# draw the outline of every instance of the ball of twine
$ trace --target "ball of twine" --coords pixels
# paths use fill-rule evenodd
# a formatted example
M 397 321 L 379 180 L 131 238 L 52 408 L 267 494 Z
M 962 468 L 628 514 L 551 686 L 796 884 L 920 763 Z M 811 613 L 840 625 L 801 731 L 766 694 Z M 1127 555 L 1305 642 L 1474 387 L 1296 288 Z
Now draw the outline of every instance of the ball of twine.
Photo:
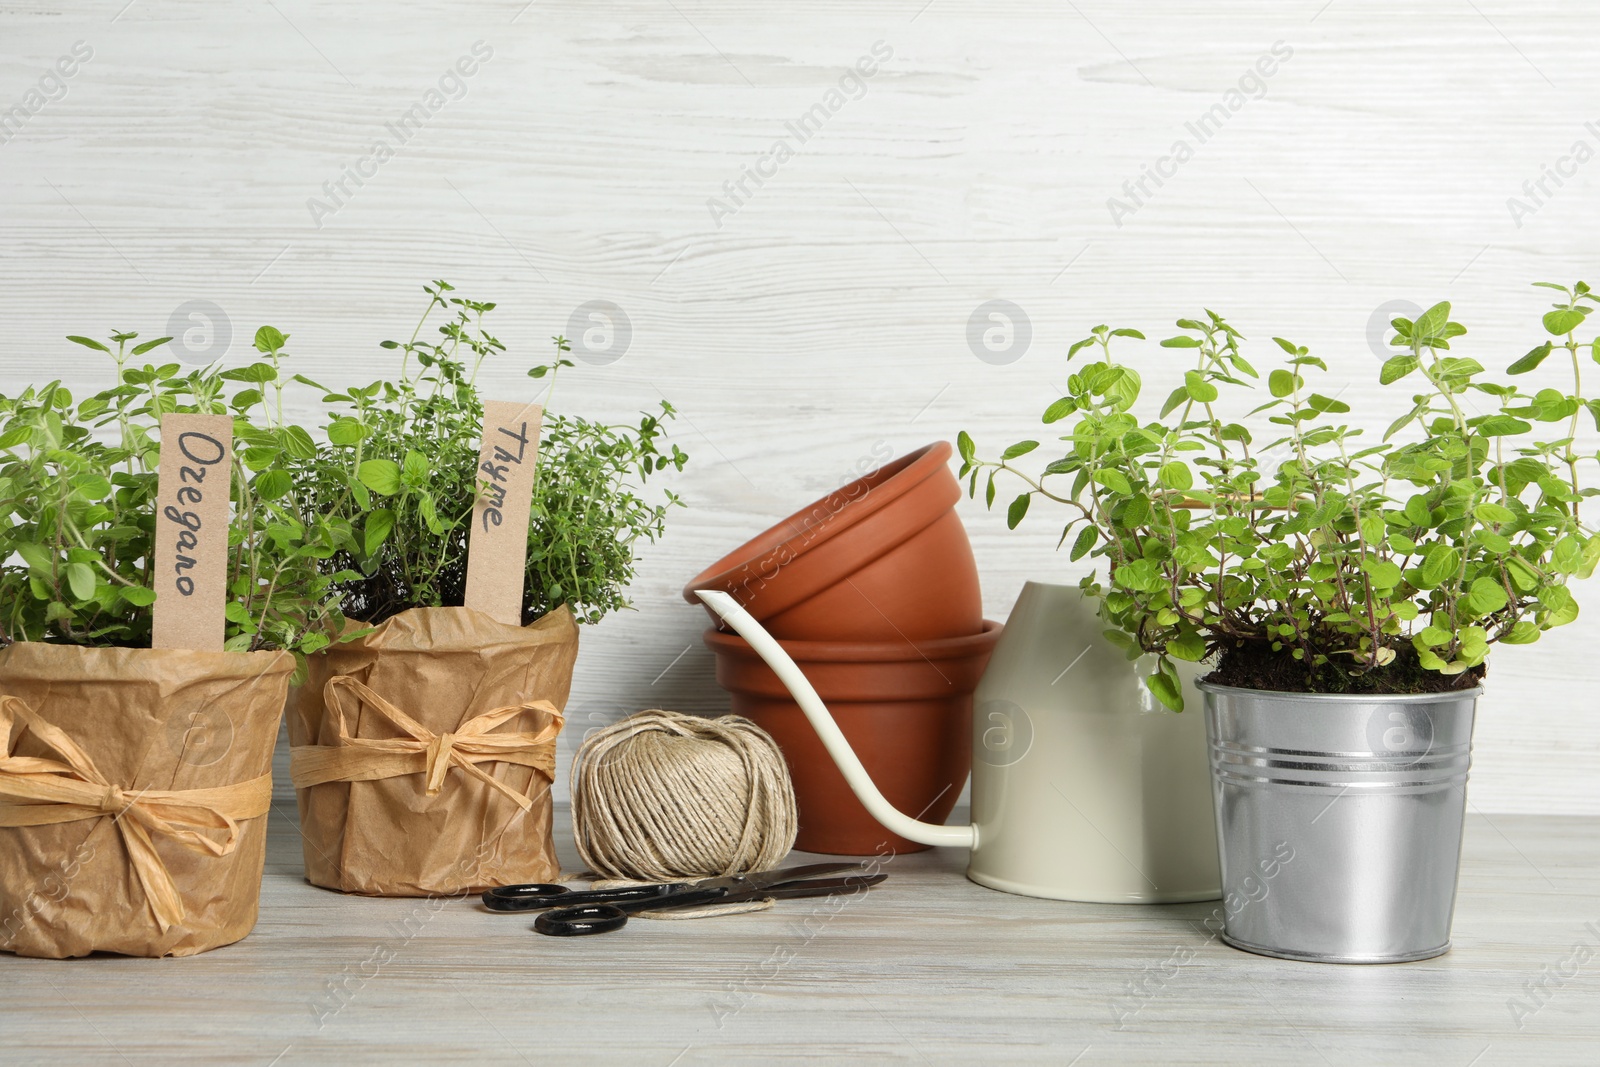
M 714 720 L 665 710 L 646 710 L 594 733 L 581 745 L 570 775 L 574 825 L 578 853 L 593 872 L 606 878 L 657 881 L 718 876 L 770 869 L 778 864 L 794 845 L 798 827 L 792 783 L 782 753 L 770 736 L 749 720 L 732 715 Z

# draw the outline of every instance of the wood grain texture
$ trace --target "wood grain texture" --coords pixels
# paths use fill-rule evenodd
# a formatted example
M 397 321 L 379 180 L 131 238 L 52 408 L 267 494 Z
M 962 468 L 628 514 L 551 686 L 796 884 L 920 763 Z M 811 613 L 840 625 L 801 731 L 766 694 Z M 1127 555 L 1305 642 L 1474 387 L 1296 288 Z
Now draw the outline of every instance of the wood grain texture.
M 292 334 L 296 368 L 314 378 L 372 379 L 393 369 L 377 341 L 410 331 L 422 281 L 443 275 L 470 295 L 500 301 L 498 332 L 513 354 L 488 372 L 496 396 L 535 398 L 523 371 L 585 301 L 612 300 L 628 314 L 634 337 L 623 359 L 563 376 L 555 408 L 618 418 L 670 396 L 692 466 L 669 483 L 687 500 L 664 544 L 646 553 L 631 613 L 586 632 L 564 757 L 586 729 L 647 705 L 711 713 L 727 707 L 698 638 L 704 616 L 677 598 L 679 584 L 734 544 L 838 484 L 881 451 L 903 452 L 966 427 L 989 451 L 1030 434 L 1064 374 L 1064 348 L 1101 320 L 1159 331 L 1202 305 L 1227 313 L 1268 363 L 1271 334 L 1288 334 L 1330 360 L 1332 385 L 1378 428 L 1406 398 L 1378 393 L 1368 322 L 1385 301 L 1452 299 L 1472 332 L 1461 349 L 1500 367 L 1532 345 L 1542 299 L 1528 281 L 1579 277 L 1593 269 L 1600 164 L 1584 164 L 1517 226 L 1506 203 L 1583 138 L 1595 147 L 1595 25 L 1552 0 L 1371 4 L 991 3 L 903 0 L 808 5 L 804 12 L 751 3 L 410 4 L 137 2 L 0 6 L 0 113 L 81 39 L 94 57 L 0 149 L 0 389 L 59 375 L 81 391 L 103 380 L 104 367 L 61 336 L 126 328 L 157 335 L 186 301 L 213 301 L 232 325 L 228 362 L 244 361 L 253 329 L 268 322 Z M 1498 651 L 1478 731 L 1473 801 L 1485 811 L 1600 813 L 1599 663 L 1589 616 L 1531 647 Z M 1042 514 L 1018 533 L 971 501 L 962 506 L 983 569 L 988 613 L 1002 619 L 1025 578 L 1076 579 Z M 333 213 L 315 220 L 307 202 L 354 164 L 480 40 L 494 54 Z M 720 219 L 707 207 L 880 41 L 894 53 L 778 170 Z M 980 361 L 968 346 L 968 316 L 992 298 L 1019 304 L 1032 324 L 1031 348 L 1008 366 Z M 1203 143 L 1189 130 L 1281 40 L 1293 54 Z M 1107 207 L 1182 139 L 1194 154 L 1120 220 Z M 1138 356 L 1151 391 L 1163 394 L 1174 368 L 1153 345 Z
M 299 839 L 287 808 L 272 818 L 260 925 L 238 945 L 186 960 L 0 960 L 6 1062 L 229 1063 L 566 1063 L 595 1061 L 669 1065 L 737 1062 L 1191 1064 L 1585 1064 L 1600 1044 L 1600 990 L 1591 961 L 1518 1024 L 1507 1004 L 1548 966 L 1568 969 L 1574 945 L 1600 945 L 1600 826 L 1593 817 L 1469 816 L 1451 953 L 1423 963 L 1375 967 L 1302 964 L 1251 956 L 1213 939 L 1204 924 L 1219 905 L 1128 906 L 1076 904 L 1012 896 L 979 887 L 962 877 L 964 852 L 945 850 L 894 858 L 883 867 L 890 880 L 863 897 L 831 902 L 790 901 L 762 913 L 686 922 L 635 921 L 617 934 L 572 940 L 540 937 L 525 918 L 489 914 L 469 900 L 386 900 L 342 896 L 303 883 Z M 565 808 L 557 812 L 561 856 L 576 862 Z

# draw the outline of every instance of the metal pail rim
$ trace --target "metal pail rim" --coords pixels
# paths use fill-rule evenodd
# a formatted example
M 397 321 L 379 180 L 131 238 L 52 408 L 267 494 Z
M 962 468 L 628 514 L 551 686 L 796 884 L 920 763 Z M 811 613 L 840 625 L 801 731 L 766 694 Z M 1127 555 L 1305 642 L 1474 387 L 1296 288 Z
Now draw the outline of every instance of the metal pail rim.
M 1417 694 L 1383 694 L 1379 693 L 1359 694 L 1332 694 L 1233 687 L 1196 679 L 1194 685 L 1201 691 L 1225 695 L 1232 694 L 1270 697 L 1293 701 L 1340 703 L 1427 703 L 1453 701 L 1468 698 L 1475 699 L 1484 693 L 1485 687 L 1480 685 L 1467 689 Z

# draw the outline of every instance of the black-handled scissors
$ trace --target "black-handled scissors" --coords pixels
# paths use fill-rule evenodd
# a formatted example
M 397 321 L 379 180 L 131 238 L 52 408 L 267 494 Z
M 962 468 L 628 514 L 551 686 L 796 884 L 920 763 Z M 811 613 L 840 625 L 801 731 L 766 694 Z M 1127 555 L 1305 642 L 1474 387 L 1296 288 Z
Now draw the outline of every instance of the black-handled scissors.
M 492 910 L 506 912 L 550 909 L 536 920 L 534 930 L 552 936 L 578 936 L 607 932 L 626 925 L 628 912 L 686 907 L 712 903 L 730 903 L 767 898 L 793 898 L 859 892 L 886 879 L 884 874 L 870 874 L 856 863 L 836 862 L 816 864 L 756 874 L 736 875 L 697 881 L 582 891 L 546 884 L 520 885 L 491 889 L 483 894 L 484 905 Z M 853 872 L 842 877 L 824 878 L 817 876 Z

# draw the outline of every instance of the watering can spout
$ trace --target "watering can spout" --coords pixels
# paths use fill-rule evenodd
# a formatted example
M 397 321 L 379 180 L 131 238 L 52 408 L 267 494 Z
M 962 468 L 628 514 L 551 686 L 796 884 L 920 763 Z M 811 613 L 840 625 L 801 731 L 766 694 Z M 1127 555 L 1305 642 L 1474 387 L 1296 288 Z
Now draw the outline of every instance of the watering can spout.
M 938 825 L 915 820 L 896 809 L 879 791 L 808 679 L 776 640 L 729 594 L 720 590 L 696 590 L 696 595 L 735 631 L 742 636 L 789 690 L 858 799 L 872 816 L 887 829 L 903 838 L 922 844 L 974 848 L 976 844 L 976 827 Z

